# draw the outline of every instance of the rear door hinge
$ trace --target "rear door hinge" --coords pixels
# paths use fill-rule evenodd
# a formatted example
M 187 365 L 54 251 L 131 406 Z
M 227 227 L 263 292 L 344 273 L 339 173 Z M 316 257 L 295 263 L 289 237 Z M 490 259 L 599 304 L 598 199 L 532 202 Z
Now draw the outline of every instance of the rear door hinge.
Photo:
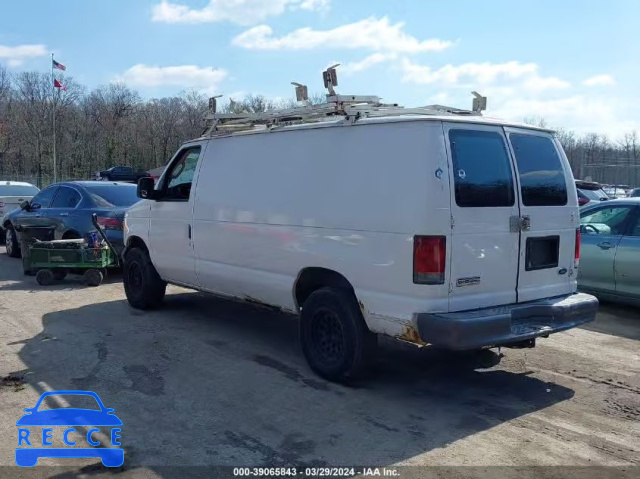
M 517 232 L 526 231 L 530 230 L 531 226 L 531 220 L 530 216 L 526 215 L 521 217 L 516 215 L 510 216 L 509 221 L 510 232 Z

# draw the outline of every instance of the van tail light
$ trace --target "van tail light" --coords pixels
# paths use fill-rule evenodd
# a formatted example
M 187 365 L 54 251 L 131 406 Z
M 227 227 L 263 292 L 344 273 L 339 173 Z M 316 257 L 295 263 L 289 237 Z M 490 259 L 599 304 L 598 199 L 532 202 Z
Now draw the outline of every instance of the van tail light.
M 0 208 L 4 208 L 5 204 L 5 203 L 0 201 Z
M 117 218 L 113 217 L 97 217 L 97 222 L 103 229 L 108 230 L 122 230 L 122 225 L 121 221 Z
M 574 262 L 574 267 L 578 269 L 580 256 L 581 238 L 581 231 L 578 227 L 578 229 L 576 229 L 575 238 Z
M 414 284 L 444 284 L 445 274 L 446 240 L 446 236 L 414 236 L 413 280 Z
M 588 198 L 582 197 L 578 197 L 578 202 L 579 206 L 583 206 L 587 204 L 590 200 Z

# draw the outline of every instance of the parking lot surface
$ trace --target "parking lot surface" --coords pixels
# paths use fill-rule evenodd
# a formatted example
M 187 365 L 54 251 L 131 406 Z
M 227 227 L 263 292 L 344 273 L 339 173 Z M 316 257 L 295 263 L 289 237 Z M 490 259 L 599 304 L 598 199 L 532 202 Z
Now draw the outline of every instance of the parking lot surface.
M 491 351 L 473 354 L 455 354 L 384 341 L 374 375 L 350 388 L 326 382 L 310 372 L 298 348 L 296 318 L 170 286 L 164 308 L 148 313 L 129 308 L 117 273 L 99 288 L 89 288 L 73 277 L 53 286 L 39 287 L 33 277 L 23 276 L 20 261 L 8 257 L 0 248 L 0 466 L 13 466 L 17 434 L 15 422 L 47 390 L 78 389 L 95 391 L 123 422 L 122 441 L 126 459 L 120 477 L 145 473 L 163 477 L 163 466 L 355 465 L 364 466 L 614 466 L 628 473 L 640 464 L 640 310 L 604 304 L 595 323 L 538 341 L 536 349 Z M 39 464 L 64 465 L 68 471 L 102 474 L 98 460 L 42 459 Z M 54 471 L 38 466 L 32 470 L 46 476 Z M 0 468 L 3 475 L 12 475 L 17 469 Z

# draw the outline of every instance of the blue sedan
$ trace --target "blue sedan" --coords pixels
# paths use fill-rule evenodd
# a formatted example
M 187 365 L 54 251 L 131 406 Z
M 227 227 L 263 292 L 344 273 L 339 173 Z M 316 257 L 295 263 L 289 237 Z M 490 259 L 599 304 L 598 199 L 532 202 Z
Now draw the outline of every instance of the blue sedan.
M 5 231 L 6 249 L 8 256 L 21 257 L 20 244 L 21 232 L 28 231 L 40 240 L 65 239 L 85 239 L 90 233 L 95 231 L 91 217 L 95 213 L 102 228 L 118 253 L 123 249 L 123 221 L 125 210 L 140 200 L 137 196 L 137 186 L 132 183 L 80 181 L 72 182 L 56 183 L 42 190 L 20 209 L 14 211 L 4 217 L 3 226 Z

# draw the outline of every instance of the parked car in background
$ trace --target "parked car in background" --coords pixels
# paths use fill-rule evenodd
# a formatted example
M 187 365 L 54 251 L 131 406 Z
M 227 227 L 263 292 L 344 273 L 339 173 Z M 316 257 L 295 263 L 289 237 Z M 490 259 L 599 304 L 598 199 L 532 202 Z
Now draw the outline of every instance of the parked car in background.
M 126 182 L 137 183 L 140 178 L 149 176 L 148 172 L 140 170 L 134 170 L 134 168 L 127 166 L 116 166 L 107 170 L 101 171 L 96 174 L 96 179 L 100 181 L 109 181 Z
M 629 186 L 625 185 L 609 185 L 603 187 L 604 192 L 612 199 L 620 198 L 624 198 L 628 197 Z
M 636 197 L 640 197 L 640 188 L 633 188 L 629 193 L 629 197 L 635 198 Z
M 581 180 L 577 180 L 575 181 L 577 192 L 579 206 L 584 206 L 592 202 L 597 202 L 609 200 L 609 196 L 605 192 L 600 184 L 595 182 L 589 182 Z
M 117 251 L 121 251 L 123 247 L 123 239 L 122 222 L 126 209 L 138 201 L 135 185 L 129 183 L 84 181 L 86 182 L 67 182 L 54 184 L 42 190 L 21 208 L 5 216 L 3 224 L 5 230 L 6 250 L 9 257 L 21 257 L 20 244 L 22 230 L 36 228 L 41 232 L 42 239 L 73 239 L 84 238 L 95 229 L 92 222 L 92 213 L 98 214 L 98 222 Z
M 12 181 L 2 181 L 0 184 L 0 241 L 4 241 L 4 232 L 2 226 L 2 219 L 8 214 L 16 209 L 20 209 L 20 204 L 24 201 L 29 200 L 41 190 L 34 185 L 29 183 Z
M 594 294 L 604 299 L 637 304 L 640 305 L 640 198 L 610 200 L 604 204 L 589 205 L 581 211 L 581 223 L 582 247 L 578 279 L 578 285 L 580 290 Z

